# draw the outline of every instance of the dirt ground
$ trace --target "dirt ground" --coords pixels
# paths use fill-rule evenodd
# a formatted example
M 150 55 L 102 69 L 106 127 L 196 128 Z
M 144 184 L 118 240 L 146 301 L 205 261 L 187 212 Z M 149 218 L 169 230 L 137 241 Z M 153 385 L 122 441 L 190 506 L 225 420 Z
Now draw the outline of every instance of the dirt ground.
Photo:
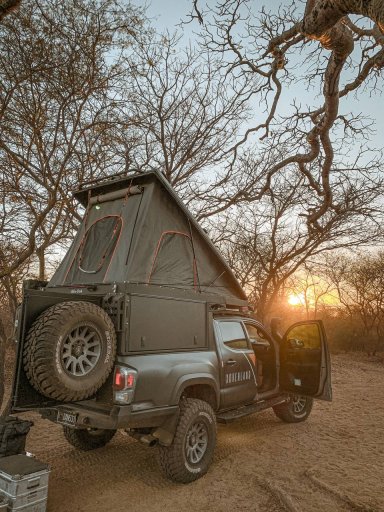
M 165 512 L 194 511 L 314 512 L 323 511 L 384 511 L 384 365 L 365 359 L 361 363 L 357 356 L 338 355 L 333 357 L 334 403 L 317 402 L 307 422 L 295 425 L 284 424 L 269 410 L 235 422 L 227 426 L 219 425 L 218 442 L 212 467 L 205 477 L 189 485 L 174 484 L 165 479 L 159 471 L 156 461 L 156 448 L 147 448 L 119 432 L 107 447 L 91 452 L 78 452 L 64 441 L 60 427 L 40 419 L 37 415 L 28 415 L 36 422 L 27 441 L 27 449 L 52 467 L 50 481 L 48 512 L 161 511 Z

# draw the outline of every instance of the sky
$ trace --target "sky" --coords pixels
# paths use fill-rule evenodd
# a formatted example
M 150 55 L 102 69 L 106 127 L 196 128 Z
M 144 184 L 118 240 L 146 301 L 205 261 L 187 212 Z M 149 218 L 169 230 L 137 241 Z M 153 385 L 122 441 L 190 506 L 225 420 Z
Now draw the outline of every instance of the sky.
M 371 137 L 371 147 L 380 148 L 384 148 L 384 93 L 372 95 L 367 91 L 359 95 L 358 100 L 351 95 L 340 103 L 340 113 L 345 113 L 352 112 L 356 114 L 362 113 L 374 120 L 375 124 L 373 128 L 375 132 Z M 143 6 L 148 5 L 148 14 L 152 21 L 152 25 L 159 31 L 167 29 L 172 32 L 180 21 L 189 11 L 193 0 L 154 0 L 150 3 L 140 0 L 136 0 L 136 4 Z M 320 100 L 314 98 L 315 93 L 306 91 L 305 84 L 301 86 L 296 86 L 293 94 L 286 93 L 285 103 L 289 104 L 293 98 L 299 98 L 304 102 L 313 105 L 318 105 Z M 197 22 L 194 25 L 183 25 L 184 41 L 187 42 L 188 38 L 193 38 L 193 31 L 198 29 Z M 276 0 L 269 0 L 267 4 L 269 10 L 273 10 L 284 2 Z M 259 9 L 267 2 L 254 0 L 255 9 Z M 282 106 L 284 113 L 284 102 Z M 287 4 L 291 2 L 287 0 Z

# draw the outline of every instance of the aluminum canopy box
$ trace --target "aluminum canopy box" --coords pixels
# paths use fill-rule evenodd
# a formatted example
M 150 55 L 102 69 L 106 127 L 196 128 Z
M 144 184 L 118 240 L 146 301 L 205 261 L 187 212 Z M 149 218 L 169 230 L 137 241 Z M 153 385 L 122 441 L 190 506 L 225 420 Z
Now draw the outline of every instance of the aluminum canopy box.
M 0 459 L 0 493 L 8 499 L 8 511 L 37 512 L 45 512 L 47 504 L 48 485 L 48 481 L 50 469 L 48 465 L 39 461 L 35 458 L 24 455 L 15 455 Z

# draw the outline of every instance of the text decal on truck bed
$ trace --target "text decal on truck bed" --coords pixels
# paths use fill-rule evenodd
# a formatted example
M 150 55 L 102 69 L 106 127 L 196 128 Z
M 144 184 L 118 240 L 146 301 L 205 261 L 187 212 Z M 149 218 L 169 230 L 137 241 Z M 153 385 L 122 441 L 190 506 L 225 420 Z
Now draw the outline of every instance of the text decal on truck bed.
M 104 362 L 107 363 L 109 362 L 111 356 L 112 348 L 112 343 L 111 336 L 109 331 L 105 331 L 105 333 L 107 341 L 107 350 Z
M 235 372 L 227 373 L 225 376 L 225 380 L 226 384 L 234 383 L 249 380 L 251 379 L 251 372 L 249 371 L 242 371 L 240 372 Z

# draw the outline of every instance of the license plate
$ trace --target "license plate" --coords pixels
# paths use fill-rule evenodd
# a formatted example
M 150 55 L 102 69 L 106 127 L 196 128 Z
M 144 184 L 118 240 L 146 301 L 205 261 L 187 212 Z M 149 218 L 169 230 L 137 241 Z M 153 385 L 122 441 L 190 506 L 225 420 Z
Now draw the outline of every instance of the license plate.
M 70 426 L 75 426 L 76 424 L 78 415 L 74 413 L 59 410 L 57 414 L 57 421 L 58 423 Z

